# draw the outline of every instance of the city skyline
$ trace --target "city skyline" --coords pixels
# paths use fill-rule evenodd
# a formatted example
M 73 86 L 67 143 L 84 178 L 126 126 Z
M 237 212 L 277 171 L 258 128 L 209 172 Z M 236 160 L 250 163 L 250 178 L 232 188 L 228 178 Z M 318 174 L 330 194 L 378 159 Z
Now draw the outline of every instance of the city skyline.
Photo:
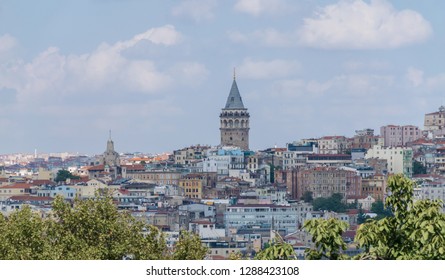
M 251 116 L 250 129 L 250 148 L 256 150 L 305 138 L 332 135 L 352 136 L 355 130 L 366 128 L 378 129 L 387 124 L 423 126 L 423 114 L 435 111 L 445 102 L 445 72 L 443 68 L 445 39 L 444 20 L 440 14 L 445 5 L 442 1 L 419 2 L 415 1 L 272 1 L 194 1 L 147 3 L 143 1 L 117 1 L 86 0 L 68 4 L 52 1 L 26 2 L 27 10 L 21 1 L 0 2 L 0 134 L 2 138 L 0 154 L 19 152 L 77 152 L 96 154 L 103 152 L 111 128 L 117 152 L 167 152 L 193 144 L 219 145 L 219 114 L 228 96 L 235 67 L 240 94 Z

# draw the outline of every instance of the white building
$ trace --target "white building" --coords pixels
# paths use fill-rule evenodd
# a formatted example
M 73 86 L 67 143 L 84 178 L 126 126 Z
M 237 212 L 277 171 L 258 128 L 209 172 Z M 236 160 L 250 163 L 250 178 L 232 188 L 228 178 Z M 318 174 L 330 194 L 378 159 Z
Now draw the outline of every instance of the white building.
M 393 174 L 404 174 L 405 176 L 412 177 L 412 170 L 413 152 L 411 148 L 399 147 L 384 147 L 377 145 L 367 151 L 365 158 L 367 159 L 372 158 L 386 159 L 388 164 L 388 173 Z
M 227 207 L 225 214 L 226 230 L 228 232 L 236 232 L 236 230 L 245 227 L 259 227 L 257 228 L 266 227 L 279 231 L 283 231 L 288 234 L 297 230 L 297 211 L 294 207 L 288 206 L 266 205 L 252 204 L 246 205 L 242 203 Z
M 245 170 L 244 156 L 243 152 L 239 148 L 231 147 L 224 147 L 220 149 L 212 149 L 207 151 L 207 157 L 203 161 L 203 172 L 216 172 L 219 179 L 229 176 L 229 170 Z
M 287 151 L 283 152 L 283 169 L 290 169 L 294 168 L 298 166 L 302 166 L 306 165 L 307 159 L 307 153 L 302 153 L 299 151 Z
M 214 240 L 219 239 L 221 239 L 225 237 L 225 230 L 224 228 L 220 229 L 216 227 L 215 223 L 211 222 L 207 220 L 196 220 L 189 223 L 189 230 L 193 232 L 199 236 L 201 240 L 206 239 Z

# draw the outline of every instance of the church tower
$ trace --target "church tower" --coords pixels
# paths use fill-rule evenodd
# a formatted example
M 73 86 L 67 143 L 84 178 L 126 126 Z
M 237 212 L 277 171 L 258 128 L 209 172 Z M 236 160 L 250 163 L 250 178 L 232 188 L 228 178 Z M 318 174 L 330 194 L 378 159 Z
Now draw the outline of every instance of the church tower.
M 221 110 L 220 119 L 221 146 L 236 146 L 244 150 L 249 150 L 249 120 L 250 116 L 247 110 L 244 106 L 236 81 L 235 74 L 232 85 L 225 107 Z
M 111 138 L 111 130 L 110 133 L 109 139 L 107 142 L 107 146 L 106 150 L 102 155 L 100 163 L 104 165 L 106 165 L 110 167 L 119 167 L 120 165 L 120 159 L 119 155 L 114 149 L 114 143 L 112 139 Z

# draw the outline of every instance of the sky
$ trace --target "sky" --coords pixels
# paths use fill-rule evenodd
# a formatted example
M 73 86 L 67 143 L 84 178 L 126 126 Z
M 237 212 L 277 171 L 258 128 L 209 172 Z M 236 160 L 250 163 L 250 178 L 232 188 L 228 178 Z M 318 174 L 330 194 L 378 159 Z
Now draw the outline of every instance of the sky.
M 98 154 L 105 150 L 110 129 L 117 152 L 162 153 L 196 144 L 219 145 L 219 116 L 229 93 L 235 68 L 238 87 L 250 115 L 250 149 L 258 150 L 285 144 L 299 139 L 332 135 L 354 136 L 356 130 L 371 128 L 378 134 L 382 125 L 416 125 L 423 129 L 424 114 L 436 111 L 441 104 L 445 104 L 445 1 L 441 0 L 333 0 L 273 0 L 185 0 L 181 1 L 107 0 L 36 1 L 14 0 L 0 0 L 0 153 L 71 152 Z

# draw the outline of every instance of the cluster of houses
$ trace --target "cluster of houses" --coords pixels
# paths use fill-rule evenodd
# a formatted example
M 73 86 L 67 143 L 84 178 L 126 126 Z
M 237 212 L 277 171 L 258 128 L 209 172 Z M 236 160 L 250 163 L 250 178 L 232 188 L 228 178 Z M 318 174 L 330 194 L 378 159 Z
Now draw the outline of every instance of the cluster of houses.
M 354 237 L 359 213 L 370 212 L 373 202 L 384 201 L 387 194 L 386 181 L 390 174 L 403 174 L 416 181 L 415 199 L 445 199 L 445 108 L 441 107 L 438 112 L 425 115 L 425 129 L 421 130 L 415 126 L 400 126 L 390 125 L 382 127 L 378 136 L 372 129 L 358 130 L 353 137 L 338 136 L 304 139 L 290 143 L 282 148 L 270 148 L 260 151 L 252 151 L 234 146 L 221 145 L 216 147 L 201 145 L 186 147 L 161 156 L 133 155 L 123 155 L 116 152 L 111 137 L 103 154 L 94 157 L 74 156 L 63 159 L 33 157 L 26 164 L 4 164 L 0 166 L 0 212 L 5 216 L 27 204 L 44 217 L 51 211 L 51 203 L 57 195 L 67 200 L 92 198 L 103 190 L 109 190 L 119 210 L 131 212 L 133 216 L 157 227 L 164 232 L 169 246 L 173 246 L 178 241 L 180 229 L 194 231 L 209 249 L 209 259 L 225 259 L 235 252 L 251 257 L 278 234 L 287 242 L 293 245 L 298 256 L 304 258 L 304 249 L 312 246 L 311 237 L 301 228 L 306 220 L 316 218 L 336 218 L 348 222 L 350 227 L 343 237 L 349 243 Z M 322 197 L 327 198 L 335 194 L 341 194 L 344 202 L 355 204 L 355 208 L 342 213 L 315 211 L 311 203 L 302 199 L 309 194 L 314 199 Z M 55 182 L 57 173 L 61 169 L 69 170 L 75 177 Z M 351 244 L 348 254 L 358 253 Z

